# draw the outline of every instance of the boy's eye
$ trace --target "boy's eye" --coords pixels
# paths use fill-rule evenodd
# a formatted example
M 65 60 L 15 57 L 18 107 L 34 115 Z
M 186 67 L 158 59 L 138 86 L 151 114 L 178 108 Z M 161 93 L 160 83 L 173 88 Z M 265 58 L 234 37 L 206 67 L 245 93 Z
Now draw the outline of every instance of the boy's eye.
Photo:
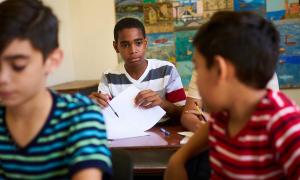
M 126 43 L 122 43 L 121 46 L 123 48 L 129 48 L 130 46 L 130 44 Z
M 136 40 L 135 43 L 136 46 L 141 46 L 143 44 L 143 40 Z
M 18 60 L 11 62 L 11 66 L 14 71 L 19 72 L 23 71 L 26 67 L 27 64 L 26 61 L 22 60 Z
M 25 65 L 19 66 L 21 65 L 12 65 L 12 69 L 17 72 L 19 72 L 23 71 L 26 67 Z

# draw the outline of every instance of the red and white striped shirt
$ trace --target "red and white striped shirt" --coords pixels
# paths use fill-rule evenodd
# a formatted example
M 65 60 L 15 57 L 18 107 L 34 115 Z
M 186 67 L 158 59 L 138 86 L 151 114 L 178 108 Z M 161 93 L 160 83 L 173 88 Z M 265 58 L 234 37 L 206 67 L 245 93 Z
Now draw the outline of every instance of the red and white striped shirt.
M 225 113 L 219 113 L 214 115 L 210 126 L 209 140 L 210 146 L 210 162 L 212 170 L 212 179 L 300 179 L 300 114 L 299 107 L 282 93 L 270 90 L 268 90 L 266 95 L 257 106 L 255 111 L 246 125 L 235 137 L 228 137 L 227 128 L 229 116 Z

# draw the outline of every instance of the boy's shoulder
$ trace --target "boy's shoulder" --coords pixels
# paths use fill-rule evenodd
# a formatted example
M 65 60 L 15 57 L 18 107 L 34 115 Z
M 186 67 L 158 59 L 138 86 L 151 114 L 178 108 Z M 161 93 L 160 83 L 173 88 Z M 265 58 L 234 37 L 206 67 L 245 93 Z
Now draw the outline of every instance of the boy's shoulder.
M 73 109 L 92 106 L 98 107 L 94 102 L 93 100 L 92 100 L 88 97 L 79 93 L 69 94 L 62 93 L 58 93 L 54 91 L 51 92 L 55 98 L 55 102 L 57 107 L 60 108 L 69 109 Z M 99 109 L 100 111 L 100 108 Z
M 258 105 L 257 107 L 256 116 L 256 120 L 267 120 L 267 129 L 269 129 L 275 124 L 279 124 L 284 123 L 289 120 L 290 117 L 292 116 L 298 119 L 300 119 L 300 110 L 297 104 L 291 99 L 283 93 L 279 91 L 275 91 L 268 88 L 267 93 L 267 94 Z
M 156 59 L 147 59 L 148 62 L 150 66 L 159 67 L 164 66 L 168 66 L 175 67 L 174 64 L 170 63 L 172 62 Z
M 293 107 L 298 108 L 297 104 L 295 102 L 282 92 L 281 91 L 277 91 L 269 89 L 267 89 L 267 93 L 265 97 L 262 100 L 260 104 L 260 106 L 264 107 L 268 107 L 268 108 L 273 110 L 274 112 L 274 113 L 279 111 L 288 107 Z

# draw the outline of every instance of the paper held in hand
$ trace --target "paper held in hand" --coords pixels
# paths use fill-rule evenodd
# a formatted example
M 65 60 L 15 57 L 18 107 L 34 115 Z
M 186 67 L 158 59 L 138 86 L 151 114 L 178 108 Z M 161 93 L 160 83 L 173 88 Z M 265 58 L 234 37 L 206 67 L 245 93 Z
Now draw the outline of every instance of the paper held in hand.
M 118 118 L 111 108 L 107 107 L 102 111 L 104 115 L 108 137 L 108 139 L 117 139 L 135 137 L 148 135 L 146 131 L 153 127 L 162 117 L 166 113 L 161 107 L 157 106 L 148 109 L 144 109 L 136 106 L 134 102 L 135 97 L 139 93 L 139 89 L 132 85 L 125 90 L 116 97 L 109 102 L 110 104 L 119 116 Z

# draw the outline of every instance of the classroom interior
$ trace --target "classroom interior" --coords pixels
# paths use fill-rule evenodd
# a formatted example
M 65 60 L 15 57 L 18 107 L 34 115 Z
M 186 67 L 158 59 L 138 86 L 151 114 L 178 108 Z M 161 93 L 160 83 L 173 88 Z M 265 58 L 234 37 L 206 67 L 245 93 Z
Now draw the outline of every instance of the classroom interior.
M 60 67 L 52 74 L 48 78 L 47 86 L 61 89 L 79 85 L 77 84 L 72 84 L 72 82 L 82 82 L 84 81 L 89 88 L 85 94 L 95 89 L 103 72 L 108 69 L 115 67 L 118 63 L 118 58 L 113 46 L 113 29 L 116 22 L 115 5 L 114 0 L 41 0 L 46 4 L 50 6 L 58 17 L 60 22 L 59 37 L 60 46 L 64 52 L 64 59 Z M 176 133 L 179 129 L 171 129 L 172 137 L 177 143 L 175 147 L 169 147 L 160 153 L 166 153 L 157 158 L 161 158 L 165 155 L 168 155 L 164 157 L 169 157 L 180 146 L 177 146 L 181 137 Z M 299 105 L 300 105 L 300 91 L 296 88 L 291 88 L 289 89 L 280 89 L 285 93 Z M 154 170 L 153 176 L 147 176 L 135 177 L 135 179 L 162 179 L 162 175 Z M 158 128 L 153 131 L 158 134 L 161 133 Z M 143 156 L 143 153 L 139 153 L 137 157 Z M 169 159 L 163 159 L 164 163 Z M 172 140 L 170 136 L 168 140 Z M 170 142 L 171 145 L 174 141 Z M 78 90 L 74 88 L 76 92 Z
M 107 69 L 116 66 L 118 63 L 118 59 L 112 45 L 113 39 L 113 29 L 116 21 L 115 18 L 115 5 L 113 0 L 106 1 L 92 0 L 87 1 L 83 0 L 42 0 L 51 7 L 57 15 L 60 21 L 60 46 L 64 52 L 64 60 L 60 68 L 48 78 L 47 86 L 52 86 L 68 82 L 82 80 L 100 80 L 101 73 Z M 295 100 L 297 104 L 300 104 L 300 91 L 297 89 L 280 89 L 290 97 Z

